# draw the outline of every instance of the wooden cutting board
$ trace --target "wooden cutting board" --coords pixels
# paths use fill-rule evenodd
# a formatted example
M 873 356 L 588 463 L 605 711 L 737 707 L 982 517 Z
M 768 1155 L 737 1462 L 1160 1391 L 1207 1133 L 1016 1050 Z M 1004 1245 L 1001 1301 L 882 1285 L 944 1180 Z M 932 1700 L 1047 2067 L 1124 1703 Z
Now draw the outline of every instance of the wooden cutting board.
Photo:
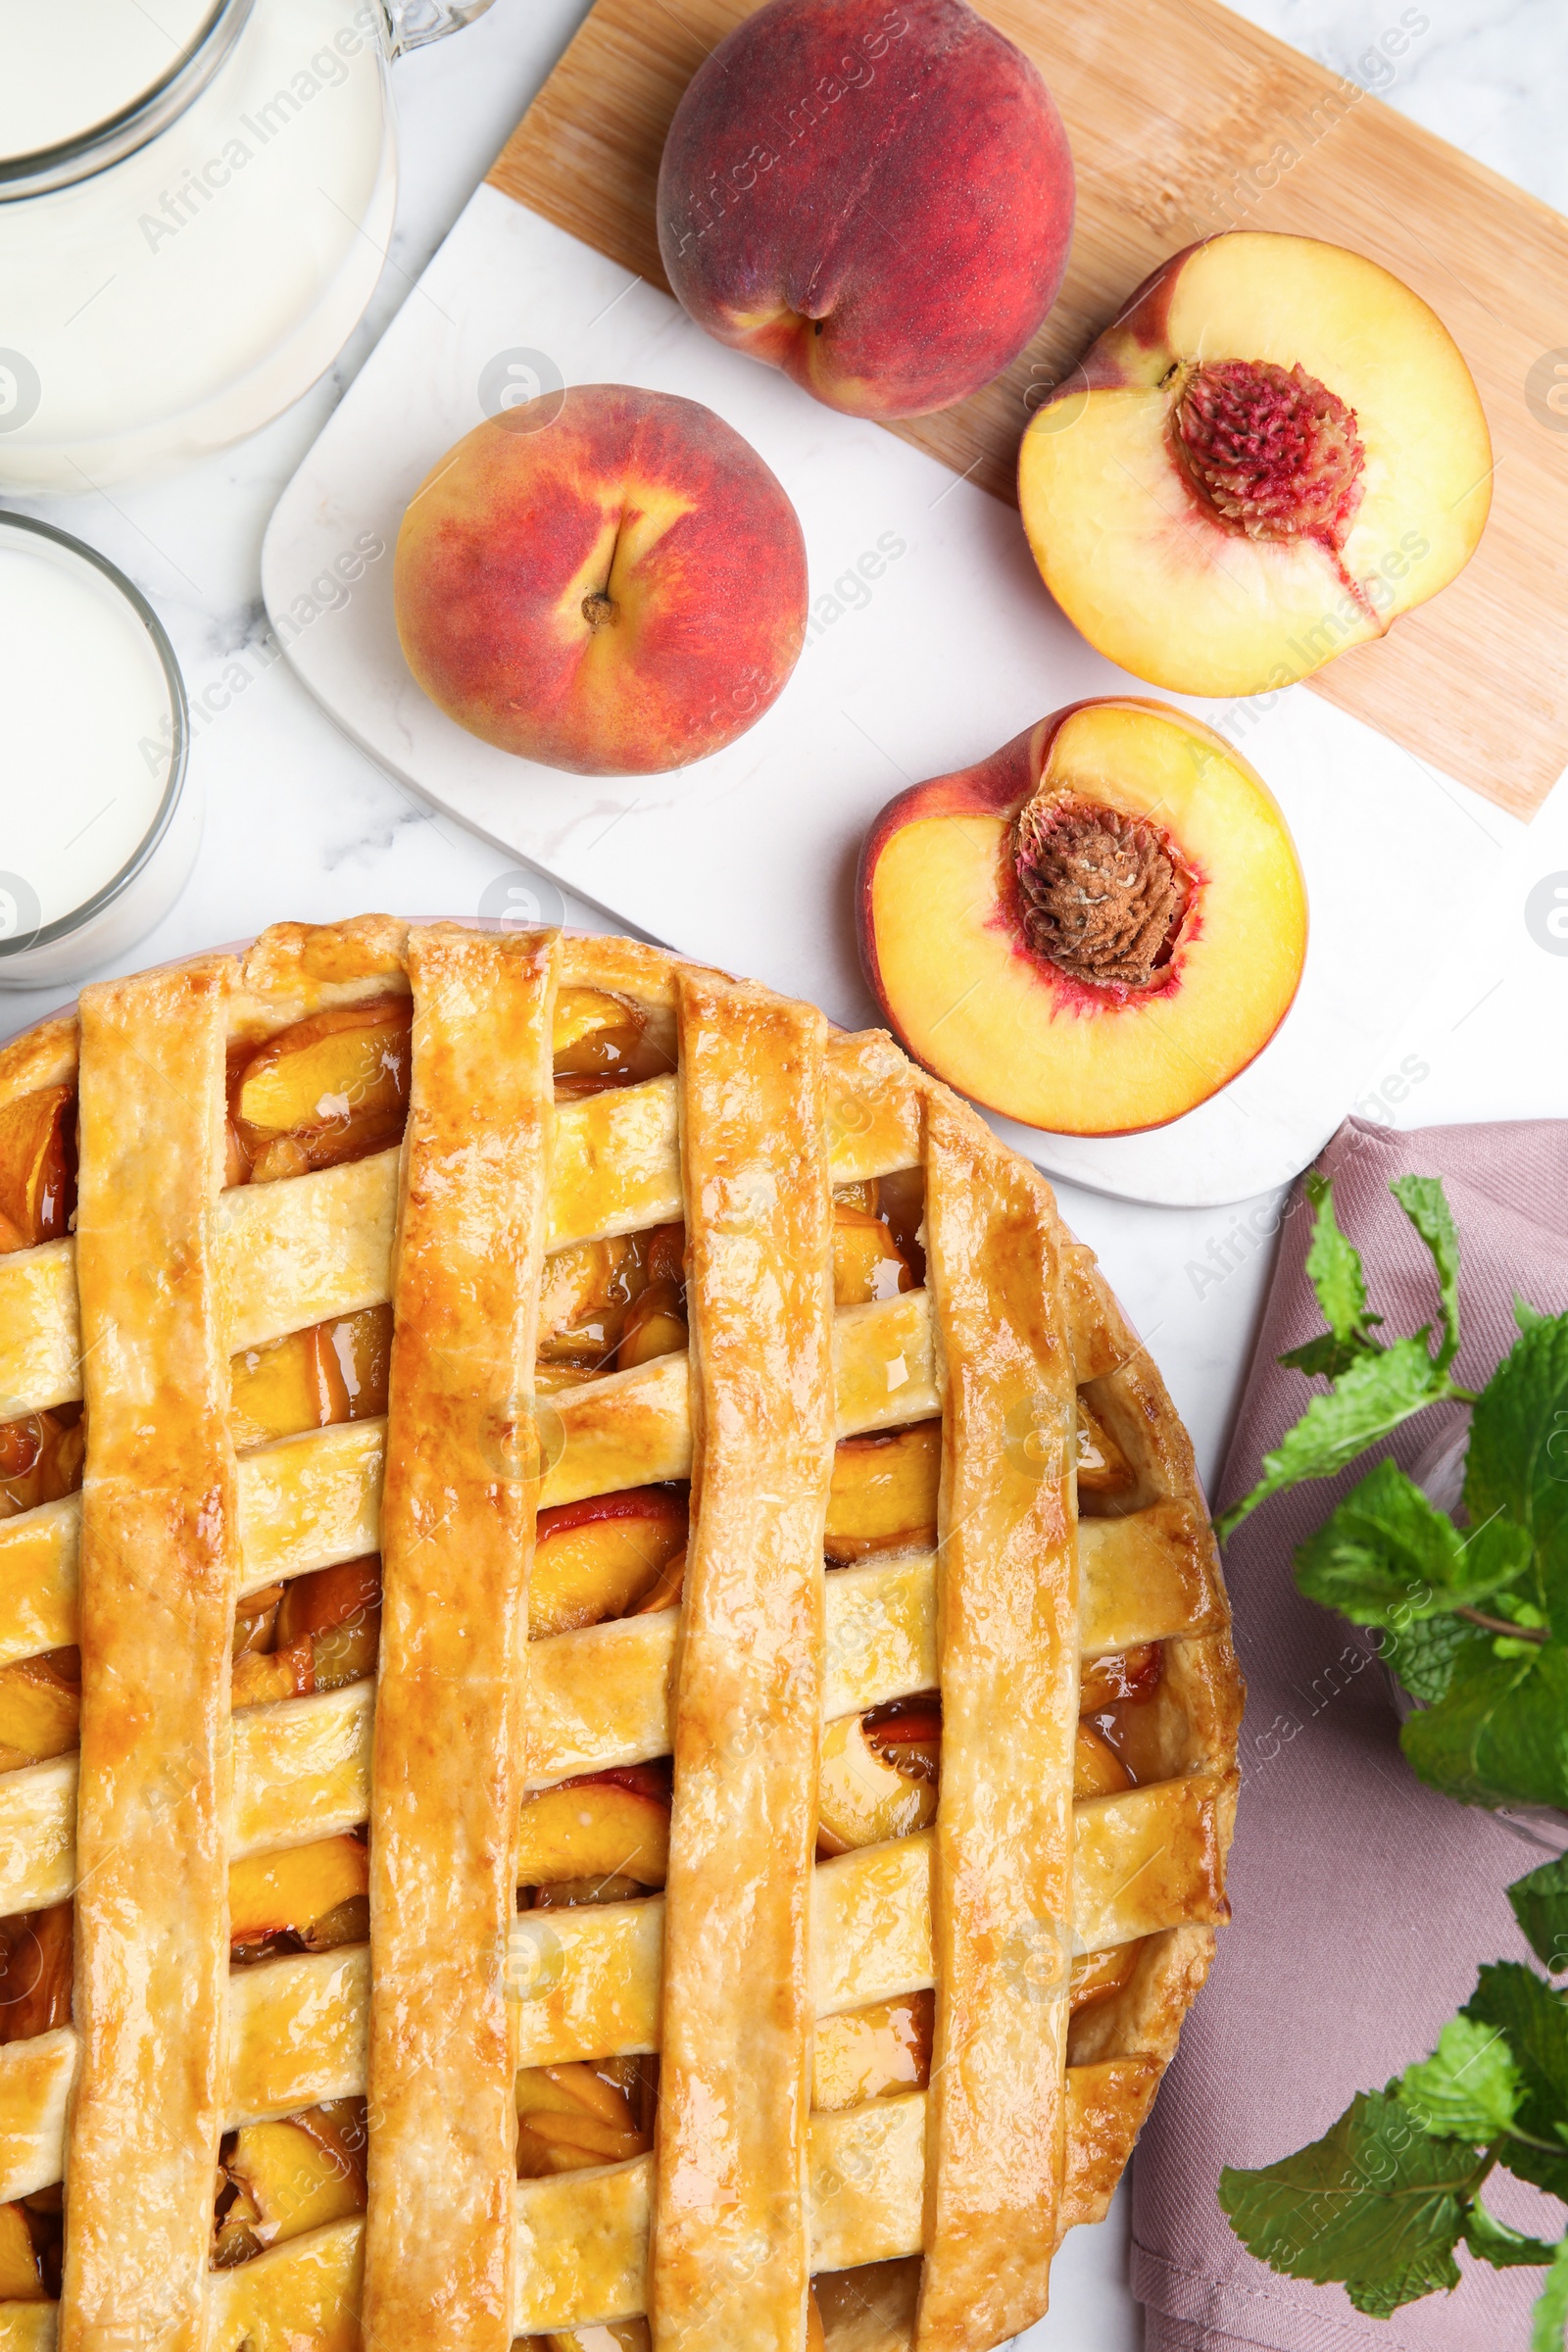
M 1078 174 L 1078 222 L 1062 295 L 1037 337 L 1001 378 L 953 410 L 892 428 L 1004 500 L 1011 498 L 1017 440 L 1044 389 L 1061 377 L 1152 267 L 1192 240 L 1235 227 L 1292 230 L 1350 246 L 1388 267 L 1432 304 L 1461 346 L 1486 404 L 1495 458 L 1493 511 L 1481 548 L 1457 582 L 1377 643 L 1340 657 L 1311 685 L 1416 756 L 1522 816 L 1533 812 L 1568 760 L 1568 627 L 1563 622 L 1562 551 L 1568 544 L 1568 221 L 1450 147 L 1209 0 L 982 0 L 982 12 L 1038 63 L 1067 125 Z M 599 0 L 493 168 L 491 184 L 666 292 L 654 227 L 654 194 L 664 130 L 698 63 L 749 11 L 749 0 Z M 1388 37 L 1419 55 L 1420 35 L 1392 27 Z

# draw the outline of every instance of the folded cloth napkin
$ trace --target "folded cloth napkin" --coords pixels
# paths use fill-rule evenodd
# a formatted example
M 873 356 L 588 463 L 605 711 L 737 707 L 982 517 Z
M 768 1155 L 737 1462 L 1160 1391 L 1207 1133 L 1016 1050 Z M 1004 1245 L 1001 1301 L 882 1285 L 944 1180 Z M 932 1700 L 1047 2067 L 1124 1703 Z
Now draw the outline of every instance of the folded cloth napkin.
M 1340 2285 L 1319 2287 L 1276 2275 L 1244 2251 L 1215 2201 L 1220 2167 L 1270 2164 L 1323 2133 L 1359 2089 L 1377 2087 L 1432 2047 L 1443 2024 L 1473 1992 L 1478 1962 L 1530 1957 L 1502 1890 L 1565 1842 L 1551 1814 L 1513 1824 L 1424 1788 L 1400 1756 L 1392 1688 L 1369 1637 L 1296 1592 L 1291 1554 L 1364 1471 L 1365 1461 L 1336 1481 L 1306 1485 L 1260 1507 L 1227 1546 L 1226 1569 L 1249 1697 L 1242 1739 L 1243 1785 L 1229 1885 L 1234 1913 L 1134 2161 L 1132 2283 L 1146 2307 L 1146 2352 L 1524 2352 L 1540 2270 L 1497 2272 L 1458 2254 L 1463 2283 L 1376 2321 L 1356 2313 Z M 1514 1340 L 1513 1294 L 1548 1311 L 1568 1307 L 1568 1124 L 1538 1122 L 1395 1133 L 1352 1119 L 1322 1153 L 1341 1225 L 1365 1255 L 1372 1305 L 1392 1336 L 1437 1319 L 1431 1260 L 1386 1188 L 1405 1171 L 1442 1176 L 1460 1232 L 1463 1347 L 1455 1376 L 1478 1388 Z M 1261 1456 L 1303 1410 L 1309 1385 L 1275 1359 L 1322 1327 L 1303 1265 L 1311 1220 L 1297 1187 L 1284 1219 L 1279 1259 L 1218 1501 L 1223 1508 L 1256 1483 Z M 1554 2238 L 1562 2228 L 1561 2207 L 1499 2172 L 1488 2182 L 1488 2203 L 1512 2225 Z M 1413 1470 L 1463 1409 L 1437 1407 L 1405 1425 L 1391 1449 Z

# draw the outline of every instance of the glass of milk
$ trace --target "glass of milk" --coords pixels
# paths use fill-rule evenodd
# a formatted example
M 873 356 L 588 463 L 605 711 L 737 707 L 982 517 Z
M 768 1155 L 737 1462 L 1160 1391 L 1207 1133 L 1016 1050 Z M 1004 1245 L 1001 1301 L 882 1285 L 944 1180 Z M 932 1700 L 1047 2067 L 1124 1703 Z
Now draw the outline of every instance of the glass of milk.
M 299 397 L 334 360 L 366 307 L 382 267 L 393 223 L 397 169 L 389 60 L 478 16 L 490 0 L 168 0 L 151 10 L 130 0 L 0 0 L 0 490 L 72 493 L 185 463 L 259 428 Z
M 31 518 L 0 513 L 0 635 L 4 679 L 0 714 L 0 988 L 74 983 L 102 964 L 119 959 L 163 917 L 190 875 L 201 834 L 201 804 L 186 779 L 187 706 L 176 658 L 151 607 L 114 565 L 77 540 Z

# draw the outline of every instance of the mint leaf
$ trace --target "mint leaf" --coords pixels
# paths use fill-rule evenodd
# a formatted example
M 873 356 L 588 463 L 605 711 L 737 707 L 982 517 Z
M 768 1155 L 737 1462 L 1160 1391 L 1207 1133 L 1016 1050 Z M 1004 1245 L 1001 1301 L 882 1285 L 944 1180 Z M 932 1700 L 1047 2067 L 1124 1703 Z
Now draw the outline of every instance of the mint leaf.
M 1475 1407 L 1466 1467 L 1465 1499 L 1472 1519 L 1476 1524 L 1499 1514 L 1528 1529 L 1534 1546 L 1542 1597 L 1558 1640 L 1568 1639 L 1568 1314 L 1539 1321 L 1524 1332 L 1489 1381 Z
M 1446 1378 L 1436 1372 L 1422 1336 L 1396 1340 L 1387 1349 L 1361 1356 L 1350 1365 L 1330 1394 L 1313 1396 L 1301 1418 L 1264 1458 L 1260 1483 L 1216 1523 L 1219 1534 L 1226 1539 L 1251 1510 L 1271 1495 L 1302 1482 L 1332 1476 L 1428 1403 L 1448 1393 Z
M 1453 2249 L 1463 2230 L 1467 2208 L 1490 2168 L 1491 2157 L 1457 2139 L 1430 2137 L 1396 2097 L 1361 2092 L 1322 2138 L 1275 2164 L 1253 2172 L 1227 2168 L 1220 2175 L 1219 2201 L 1238 2236 L 1254 2256 L 1289 2276 L 1320 2283 L 1342 2280 L 1357 2310 L 1384 2318 L 1400 2305 L 1459 2281 Z
M 1332 1180 L 1315 1170 L 1307 1170 L 1302 1186 L 1314 1213 L 1312 1233 L 1304 1263 L 1326 1324 L 1333 1359 L 1300 1364 L 1301 1356 L 1324 1348 L 1321 1340 L 1280 1357 L 1281 1362 L 1299 1364 L 1299 1369 L 1339 1372 L 1362 1354 L 1377 1350 L 1378 1344 L 1369 1337 L 1371 1327 L 1383 1320 L 1369 1312 L 1360 1254 L 1339 1229 L 1334 1207 Z
M 1453 2136 L 1473 2141 L 1490 2141 L 1508 2129 L 1523 2095 L 1523 2082 L 1503 2035 L 1497 2029 L 1459 2015 L 1444 2025 L 1435 2054 L 1406 2068 L 1398 2082 L 1396 2095 L 1430 2134 Z
M 1558 2198 L 1568 2201 L 1568 2150 L 1559 2128 L 1568 2123 L 1568 2002 L 1530 1969 L 1521 1963 L 1497 1962 L 1481 1968 L 1476 1993 L 1461 2014 L 1503 2033 L 1522 2080 L 1523 2093 L 1514 2118 L 1514 2133 L 1529 2133 L 1529 2140 L 1510 2135 L 1501 2146 L 1500 2159 L 1507 2169 Z
M 1534 2308 L 1530 2352 L 1561 2352 L 1568 2324 L 1568 2238 L 1559 2241 L 1545 2285 Z
M 1547 1319 L 1546 1315 L 1518 1294 L 1514 1294 L 1513 1312 L 1516 1325 L 1520 1332 L 1527 1332 Z
M 1508 1898 L 1521 1929 L 1539 1958 L 1552 1975 L 1568 1972 L 1568 1855 L 1544 1864 L 1507 1888 Z
M 1478 2202 L 1472 2205 L 1466 2217 L 1463 2234 L 1465 2242 L 1471 2253 L 1498 2268 L 1544 2266 L 1552 2263 L 1557 2249 L 1554 2241 L 1544 2241 L 1522 2234 L 1499 2221 Z
M 1283 1365 L 1299 1370 L 1309 1377 L 1320 1376 L 1335 1380 L 1364 1353 L 1377 1351 L 1351 1346 L 1329 1333 L 1324 1333 L 1280 1355 L 1277 1360 Z
M 1459 1256 L 1458 1237 L 1441 1179 L 1410 1174 L 1397 1179 L 1389 1187 L 1432 1254 L 1439 1281 L 1444 1337 L 1436 1359 L 1438 1369 L 1445 1370 L 1458 1352 L 1460 1342 L 1457 1281 Z
M 1520 1801 L 1557 1805 L 1568 1803 L 1568 1651 L 1555 1643 L 1536 1648 L 1532 1656 L 1496 1658 L 1486 1642 L 1457 1650 L 1448 1687 L 1441 1701 L 1404 1723 L 1399 1741 L 1408 1762 L 1427 1784 L 1467 1803 L 1492 1806 Z
M 1491 1639 L 1485 1632 L 1451 1615 L 1396 1624 L 1385 1638 L 1380 1656 L 1407 1691 L 1429 1705 L 1443 1699 L 1450 1687 L 1455 1660 L 1461 1650 L 1473 1648 L 1491 1656 Z
M 1362 1624 L 1390 1627 L 1482 1601 L 1516 1580 L 1530 1564 L 1530 1544 L 1524 1531 L 1499 1520 L 1467 1540 L 1396 1464 L 1387 1459 L 1377 1464 L 1296 1555 L 1296 1582 L 1304 1595 Z

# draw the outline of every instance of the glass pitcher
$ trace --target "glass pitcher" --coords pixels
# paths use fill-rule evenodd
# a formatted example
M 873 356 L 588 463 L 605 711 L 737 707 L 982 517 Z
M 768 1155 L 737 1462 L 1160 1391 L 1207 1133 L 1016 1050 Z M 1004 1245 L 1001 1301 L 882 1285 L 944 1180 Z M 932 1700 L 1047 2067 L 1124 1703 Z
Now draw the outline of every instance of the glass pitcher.
M 128 0 L 0 0 L 0 492 L 74 492 L 187 462 L 248 434 L 283 411 L 330 366 L 368 303 L 391 236 L 396 189 L 395 122 L 388 70 L 392 58 L 473 20 L 490 0 L 167 0 L 153 13 Z

